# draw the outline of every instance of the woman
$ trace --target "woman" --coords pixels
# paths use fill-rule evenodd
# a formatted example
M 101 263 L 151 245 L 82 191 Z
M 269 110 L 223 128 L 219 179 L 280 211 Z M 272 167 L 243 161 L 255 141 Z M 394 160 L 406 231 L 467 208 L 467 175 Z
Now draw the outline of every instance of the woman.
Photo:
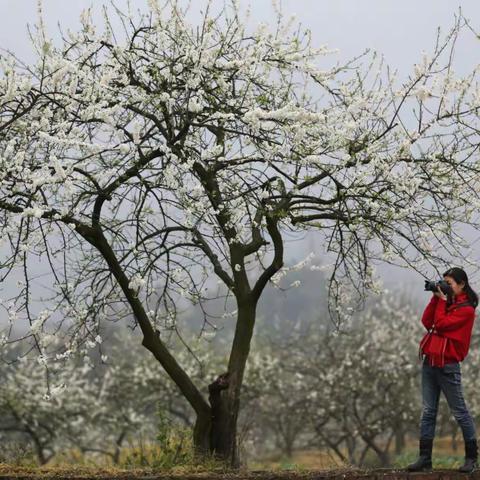
M 422 369 L 422 390 L 423 410 L 420 425 L 420 453 L 417 461 L 407 466 L 408 471 L 418 471 L 432 468 L 432 450 L 440 392 L 444 393 L 451 411 L 462 430 L 465 446 L 465 463 L 458 471 L 470 473 L 477 467 L 477 443 L 474 423 L 463 397 L 460 362 L 465 358 L 468 352 L 478 299 L 477 295 L 470 286 L 465 271 L 456 267 L 448 270 L 442 275 L 451 288 L 454 294 L 447 297 L 438 286 L 422 316 L 422 323 L 429 330 L 421 340 L 419 352 L 420 358 L 424 355 Z

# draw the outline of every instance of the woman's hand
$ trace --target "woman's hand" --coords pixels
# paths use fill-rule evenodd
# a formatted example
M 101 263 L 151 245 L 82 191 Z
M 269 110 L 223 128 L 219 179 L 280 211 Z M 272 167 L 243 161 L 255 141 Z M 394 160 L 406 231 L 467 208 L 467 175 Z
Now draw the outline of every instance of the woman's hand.
M 447 296 L 442 292 L 439 286 L 437 286 L 437 292 L 434 292 L 434 296 L 435 295 L 440 298 L 446 301 L 447 300 Z

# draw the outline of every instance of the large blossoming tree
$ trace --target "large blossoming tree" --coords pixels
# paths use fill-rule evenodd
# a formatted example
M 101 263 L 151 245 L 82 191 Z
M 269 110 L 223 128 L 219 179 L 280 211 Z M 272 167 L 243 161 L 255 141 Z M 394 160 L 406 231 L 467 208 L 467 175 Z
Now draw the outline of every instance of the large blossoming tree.
M 457 78 L 452 67 L 453 47 L 464 20 L 459 18 L 445 39 L 439 38 L 431 56 L 426 55 L 404 82 L 400 84 L 377 56 L 363 56 L 343 64 L 332 62 L 326 47 L 313 48 L 308 32 L 279 17 L 274 29 L 263 24 L 252 29 L 235 4 L 217 16 L 207 8 L 198 26 L 189 22 L 179 3 L 173 0 L 161 4 L 151 0 L 146 14 L 115 13 L 122 28 L 113 30 L 110 14 L 105 11 L 104 29 L 98 32 L 88 11 L 83 14 L 81 30 L 65 32 L 58 46 L 47 37 L 41 21 L 32 38 L 39 60 L 27 66 L 12 55 L 3 57 L 0 85 L 0 195 L 3 280 L 14 270 L 24 274 L 17 300 L 6 305 L 11 323 L 26 319 L 32 327 L 29 336 L 48 367 L 48 338 L 62 333 L 69 341 L 63 356 L 82 348 L 88 338 L 101 342 L 101 324 L 132 314 L 143 335 L 143 343 L 170 376 L 196 413 L 194 440 L 199 452 L 213 451 L 237 466 L 236 429 L 244 372 L 254 331 L 257 305 L 269 281 L 274 283 L 284 264 L 285 233 L 314 229 L 335 260 L 328 280 L 331 318 L 338 324 L 350 314 L 347 300 L 362 299 L 367 289 L 377 287 L 373 266 L 377 258 L 408 265 L 423 274 L 429 265 L 444 263 L 463 246 L 454 228 L 456 221 L 474 222 L 473 214 L 478 206 L 478 117 L 479 93 L 474 86 L 476 71 L 466 78 Z M 205 306 L 211 295 L 204 281 L 215 274 L 226 295 L 236 300 L 236 323 L 229 356 L 206 396 L 168 348 L 168 333 L 182 334 L 176 320 L 176 304 L 182 297 L 202 307 L 205 331 L 216 327 Z M 42 311 L 33 306 L 32 265 L 36 255 L 50 268 L 53 280 L 50 301 Z

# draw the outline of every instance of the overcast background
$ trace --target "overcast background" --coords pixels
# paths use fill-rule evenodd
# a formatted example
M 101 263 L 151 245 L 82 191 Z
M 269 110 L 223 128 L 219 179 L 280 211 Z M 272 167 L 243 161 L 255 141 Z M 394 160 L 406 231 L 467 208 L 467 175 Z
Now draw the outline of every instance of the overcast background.
M 446 33 L 451 27 L 461 4 L 462 11 L 476 30 L 480 30 L 480 2 L 476 0 L 459 1 L 445 0 L 344 0 L 285 0 L 280 3 L 286 15 L 295 14 L 304 27 L 311 29 L 314 44 L 326 44 L 330 47 L 339 49 L 339 60 L 345 60 L 361 53 L 367 48 L 376 50 L 384 55 L 386 63 L 399 71 L 399 79 L 404 78 L 413 71 L 413 65 L 420 60 L 422 51 L 432 52 L 438 26 Z M 11 51 L 24 61 L 31 62 L 34 58 L 27 31 L 27 23 L 33 26 L 37 16 L 37 0 L 0 0 L 0 47 Z M 49 33 L 55 38 L 59 37 L 57 22 L 61 23 L 63 29 L 76 29 L 79 24 L 79 16 L 82 10 L 91 6 L 98 24 L 102 24 L 100 13 L 102 5 L 110 5 L 110 1 L 100 0 L 91 1 L 81 0 L 43 0 L 43 11 Z M 430 295 L 422 291 L 423 282 L 417 273 L 384 264 L 378 267 L 386 287 L 390 289 L 399 288 L 401 281 L 417 300 L 426 300 Z M 478 62 L 480 39 L 468 34 L 461 37 L 456 50 L 455 71 L 460 74 L 470 71 Z M 306 235 L 301 242 L 289 245 L 286 252 L 288 266 L 302 259 L 311 251 L 315 251 L 321 261 L 324 254 L 322 246 L 317 244 L 315 233 Z M 256 0 L 251 2 L 252 22 L 268 22 L 273 12 L 270 0 Z M 294 311 L 299 301 L 305 306 L 305 299 L 294 289 L 287 295 L 292 297 L 290 306 Z M 145 9 L 146 0 L 131 0 L 132 8 Z M 206 3 L 202 0 L 193 0 L 194 8 L 192 15 Z M 114 3 L 122 9 L 126 9 L 127 1 L 118 0 Z M 478 234 L 471 237 L 471 241 L 477 243 Z M 472 284 L 476 284 L 480 278 L 470 278 Z M 239 0 L 240 5 L 247 6 L 249 2 Z M 214 1 L 219 9 L 223 2 Z M 314 287 L 306 289 L 312 292 L 314 300 Z M 286 306 L 277 305 L 281 311 Z M 3 285 L 3 289 L 14 288 Z

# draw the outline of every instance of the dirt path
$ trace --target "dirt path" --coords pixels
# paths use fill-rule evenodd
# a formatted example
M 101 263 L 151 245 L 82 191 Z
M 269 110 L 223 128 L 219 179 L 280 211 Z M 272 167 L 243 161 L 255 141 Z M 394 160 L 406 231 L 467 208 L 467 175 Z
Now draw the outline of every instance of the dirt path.
M 284 480 L 365 480 L 369 479 L 380 480 L 411 480 L 415 479 L 428 480 L 451 480 L 480 479 L 480 469 L 471 474 L 463 474 L 455 470 L 437 469 L 430 472 L 410 473 L 403 470 L 386 469 L 356 470 L 351 469 L 347 470 L 309 471 L 262 471 L 194 473 L 163 473 L 150 470 L 120 470 L 116 471 L 97 469 L 75 469 L 71 470 L 53 469 L 32 469 L 1 466 L 0 471 L 0 479 L 10 478 L 15 479 L 67 479 L 71 480 L 100 479 L 125 480 L 129 479 L 142 480 Z

